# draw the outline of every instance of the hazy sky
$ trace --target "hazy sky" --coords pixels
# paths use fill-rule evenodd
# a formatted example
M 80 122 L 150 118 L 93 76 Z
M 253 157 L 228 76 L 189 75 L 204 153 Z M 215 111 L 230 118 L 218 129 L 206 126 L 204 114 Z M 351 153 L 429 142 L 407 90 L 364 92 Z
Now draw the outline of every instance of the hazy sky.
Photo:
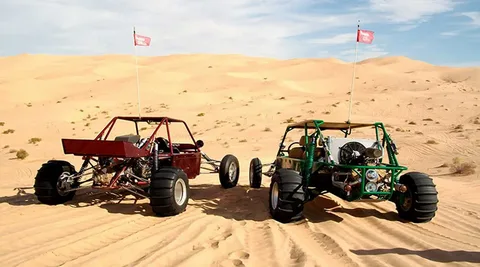
M 132 27 L 136 26 L 137 33 L 152 37 L 151 47 L 138 47 L 138 55 L 165 55 L 179 53 L 215 53 L 240 54 L 280 58 L 319 57 L 334 57 L 347 61 L 353 61 L 357 20 L 361 21 L 360 28 L 375 31 L 375 39 L 372 45 L 359 44 L 359 59 L 387 55 L 402 55 L 436 64 L 465 66 L 480 65 L 480 0 L 261 0 L 71 0 L 0 0 L 0 56 L 26 53 L 91 55 L 102 54 L 133 54 Z

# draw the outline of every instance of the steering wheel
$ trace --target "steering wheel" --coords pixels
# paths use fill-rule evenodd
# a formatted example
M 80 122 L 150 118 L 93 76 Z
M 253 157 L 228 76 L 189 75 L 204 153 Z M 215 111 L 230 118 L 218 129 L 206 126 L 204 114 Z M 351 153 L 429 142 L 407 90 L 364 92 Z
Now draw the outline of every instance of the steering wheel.
M 161 150 L 165 152 L 169 152 L 170 150 L 170 145 L 168 139 L 162 137 L 158 137 L 154 140 L 158 143 L 159 147 L 159 150 Z M 180 150 L 178 148 L 173 146 L 173 152 L 176 153 L 180 153 Z
M 287 150 L 289 151 L 290 150 L 292 145 L 296 144 L 300 145 L 300 142 L 297 141 L 292 143 L 288 146 Z

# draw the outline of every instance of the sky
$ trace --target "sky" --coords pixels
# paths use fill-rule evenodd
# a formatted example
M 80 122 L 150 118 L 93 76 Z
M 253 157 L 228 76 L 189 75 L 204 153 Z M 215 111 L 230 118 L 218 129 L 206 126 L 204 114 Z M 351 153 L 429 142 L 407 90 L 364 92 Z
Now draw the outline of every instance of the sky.
M 349 62 L 355 61 L 356 32 L 358 23 L 361 29 L 374 31 L 375 38 L 372 44 L 358 44 L 358 60 L 382 56 L 404 56 L 438 65 L 463 66 L 480 66 L 480 0 L 260 0 L 41 0 L 0 0 L 0 56 L 24 54 L 94 55 L 105 54 L 134 54 L 133 33 L 134 25 L 137 33 L 152 38 L 150 47 L 136 47 L 139 56 L 160 56 L 174 54 L 209 53 L 220 54 L 237 54 L 284 59 L 299 58 L 336 58 Z

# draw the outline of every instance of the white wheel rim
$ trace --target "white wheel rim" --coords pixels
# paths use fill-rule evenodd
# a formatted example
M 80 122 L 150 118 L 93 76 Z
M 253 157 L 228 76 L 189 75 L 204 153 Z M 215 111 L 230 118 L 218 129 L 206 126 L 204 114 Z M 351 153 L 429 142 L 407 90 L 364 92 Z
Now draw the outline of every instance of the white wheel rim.
M 251 185 L 253 182 L 253 163 L 250 164 L 249 175 L 249 179 Z
M 272 208 L 275 209 L 276 209 L 278 202 L 278 194 L 279 194 L 278 190 L 278 186 L 277 182 L 274 182 L 273 187 L 272 185 L 271 200 Z
M 186 184 L 183 179 L 178 179 L 175 184 L 174 188 L 174 192 L 175 196 L 174 196 L 176 204 L 178 205 L 182 205 L 185 201 L 187 196 L 187 189 Z
M 59 177 L 57 181 L 56 188 L 57 186 L 57 193 L 61 196 L 65 196 L 69 194 L 71 192 L 65 192 L 65 188 L 63 188 L 64 186 L 64 181 L 62 180 L 67 179 L 63 177 L 70 175 L 68 174 L 71 174 L 67 172 L 63 172 Z
M 236 174 L 236 164 L 232 162 L 229 167 L 229 177 L 232 182 L 235 178 Z

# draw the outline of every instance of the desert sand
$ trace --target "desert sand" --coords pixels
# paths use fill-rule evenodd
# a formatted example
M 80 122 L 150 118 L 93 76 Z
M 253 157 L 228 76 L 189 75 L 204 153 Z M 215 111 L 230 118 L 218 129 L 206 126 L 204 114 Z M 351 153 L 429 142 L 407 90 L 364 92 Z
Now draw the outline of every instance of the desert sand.
M 287 120 L 322 119 L 329 121 L 347 121 L 352 64 L 333 59 L 307 59 L 281 60 L 233 55 L 179 55 L 139 58 L 142 115 L 169 116 L 186 120 L 196 137 L 205 141 L 204 151 L 213 158 L 220 159 L 230 152 L 240 158 L 241 172 L 239 186 L 228 190 L 220 188 L 217 174 L 203 174 L 191 181 L 192 194 L 186 211 L 178 216 L 164 218 L 154 216 L 146 199 L 135 202 L 131 196 L 118 203 L 119 199 L 102 193 L 82 191 L 71 202 L 56 206 L 40 205 L 30 189 L 17 196 L 14 187 L 33 185 L 35 175 L 42 163 L 52 158 L 69 160 L 79 168 L 80 158 L 63 154 L 60 138 L 93 138 L 115 115 L 138 115 L 134 57 L 125 55 L 83 56 L 20 55 L 0 58 L 0 151 L 0 266 L 333 266 L 480 266 L 480 172 L 454 175 L 448 166 L 455 157 L 480 165 L 480 68 L 457 68 L 437 66 L 403 57 L 370 58 L 358 64 L 353 102 L 352 122 L 385 122 L 399 149 L 398 160 L 410 170 L 429 173 L 436 183 L 440 201 L 436 217 L 429 223 L 415 224 L 399 220 L 393 203 L 348 203 L 328 194 L 306 205 L 304 221 L 283 225 L 271 219 L 268 210 L 268 178 L 264 177 L 261 189 L 249 189 L 248 184 L 248 165 L 251 157 L 259 157 L 265 163 L 273 161 Z M 29 155 L 21 161 L 12 150 L 25 149 Z M 41 138 L 39 142 L 30 145 L 29 138 Z

